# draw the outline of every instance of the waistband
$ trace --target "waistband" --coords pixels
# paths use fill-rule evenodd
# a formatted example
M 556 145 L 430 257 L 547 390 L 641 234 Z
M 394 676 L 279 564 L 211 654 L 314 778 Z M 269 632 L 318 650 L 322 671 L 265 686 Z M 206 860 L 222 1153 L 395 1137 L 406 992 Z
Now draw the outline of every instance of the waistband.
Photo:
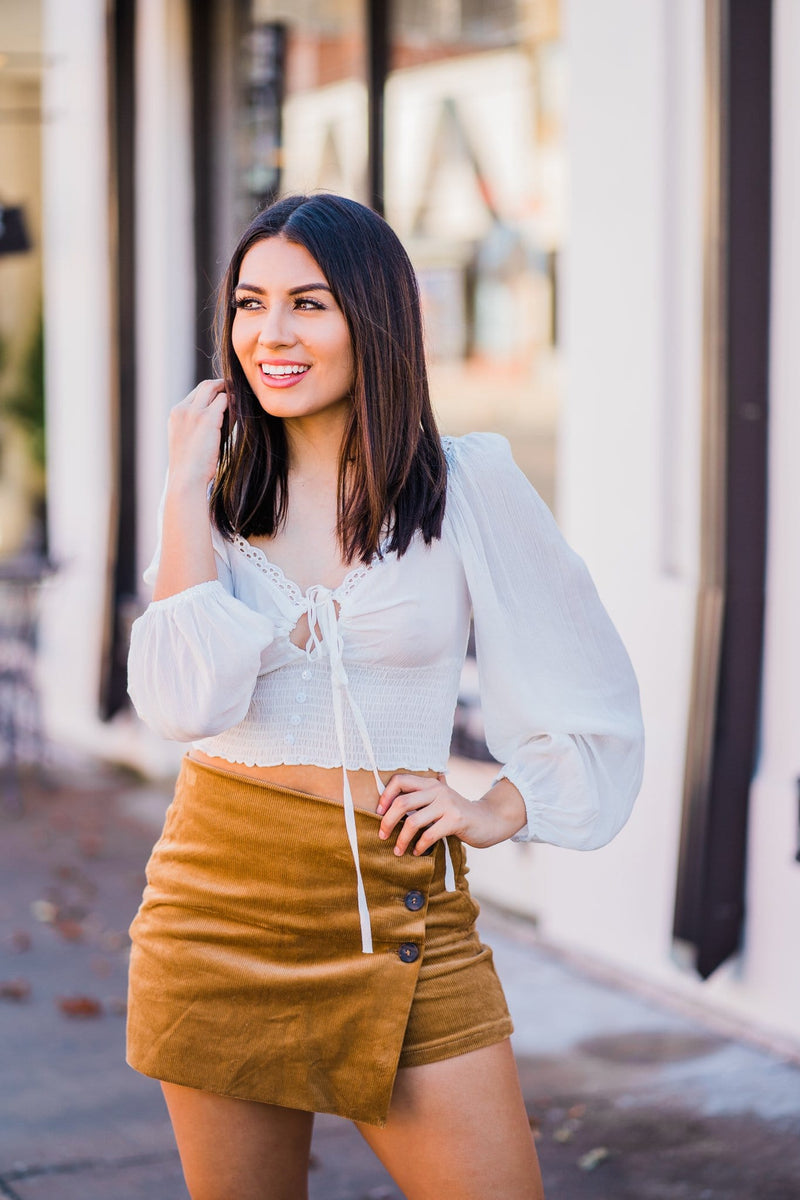
M 216 767 L 200 762 L 186 755 L 181 762 L 181 775 L 185 777 L 196 771 L 196 778 L 211 775 L 233 783 L 249 785 L 256 791 L 262 789 L 271 793 L 284 794 L 293 798 L 332 806 L 342 810 L 356 875 L 359 921 L 363 954 L 373 954 L 372 926 L 361 871 L 356 820 L 355 816 L 356 808 L 352 798 L 347 771 L 343 767 L 344 793 L 343 802 L 326 797 L 289 788 L 234 771 Z M 457 890 L 455 871 L 447 838 L 442 839 L 445 861 L 445 890 L 453 892 Z M 377 827 L 381 819 L 375 811 L 358 806 L 360 816 L 373 817 Z M 380 795 L 383 790 L 383 784 L 376 770 L 375 775 Z

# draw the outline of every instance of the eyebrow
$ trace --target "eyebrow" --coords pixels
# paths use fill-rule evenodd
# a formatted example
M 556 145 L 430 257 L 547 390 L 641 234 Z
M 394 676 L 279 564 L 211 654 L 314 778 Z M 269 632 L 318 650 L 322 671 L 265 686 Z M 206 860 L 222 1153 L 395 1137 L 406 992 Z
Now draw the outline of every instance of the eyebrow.
M 312 291 L 326 291 L 330 293 L 331 289 L 325 284 L 320 282 L 317 282 L 288 289 L 288 295 L 295 295 Z M 257 285 L 244 282 L 236 283 L 235 290 L 246 290 L 261 295 L 266 295 L 266 290 Z

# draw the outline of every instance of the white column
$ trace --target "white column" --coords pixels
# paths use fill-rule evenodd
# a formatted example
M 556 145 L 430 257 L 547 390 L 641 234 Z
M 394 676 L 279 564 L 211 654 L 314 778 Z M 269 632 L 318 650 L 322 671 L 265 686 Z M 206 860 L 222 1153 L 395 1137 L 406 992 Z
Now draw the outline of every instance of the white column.
M 137 549 L 140 572 L 148 564 L 155 548 L 157 510 L 167 467 L 167 419 L 170 408 L 194 387 L 195 305 L 192 175 L 190 36 L 187 0 L 138 0 L 136 55 L 136 279 L 137 301 L 137 497 L 138 528 Z M 144 769 L 156 773 L 167 771 L 181 753 L 181 747 L 150 734 L 130 713 L 132 755 Z M 142 584 L 142 604 L 150 598 Z
M 142 570 L 153 553 L 156 511 L 167 466 L 166 423 L 169 409 L 194 386 L 194 314 L 195 298 L 192 191 L 192 158 L 189 59 L 189 32 L 186 0 L 139 0 L 137 7 L 136 222 L 138 487 L 140 520 L 138 554 Z
M 112 330 L 108 175 L 106 3 L 102 0 L 43 0 L 43 47 L 46 65 L 43 81 L 43 177 L 44 309 L 46 346 L 49 543 L 59 570 L 47 589 L 42 622 L 42 690 L 48 731 L 55 740 L 89 749 L 99 727 L 97 712 L 110 522 L 110 390 Z

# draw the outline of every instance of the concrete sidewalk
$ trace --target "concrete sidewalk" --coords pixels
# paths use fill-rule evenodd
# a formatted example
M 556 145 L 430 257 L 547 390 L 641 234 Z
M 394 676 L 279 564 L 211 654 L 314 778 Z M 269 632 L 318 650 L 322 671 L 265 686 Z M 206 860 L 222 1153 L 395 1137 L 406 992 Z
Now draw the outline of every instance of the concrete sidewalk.
M 168 797 L 107 769 L 84 769 L 63 773 L 56 789 L 29 782 L 22 812 L 0 810 L 0 1197 L 13 1200 L 188 1200 L 159 1088 L 126 1067 L 123 1056 L 127 926 L 142 894 L 143 868 Z M 599 980 L 537 943 L 530 927 L 484 911 L 481 930 L 492 946 L 516 1025 L 514 1043 L 549 1200 L 795 1200 L 800 1196 L 800 1068 L 719 1033 L 689 1017 Z M 323 1116 L 316 1121 L 311 1178 L 312 1200 L 401 1200 L 400 1193 L 347 1122 Z

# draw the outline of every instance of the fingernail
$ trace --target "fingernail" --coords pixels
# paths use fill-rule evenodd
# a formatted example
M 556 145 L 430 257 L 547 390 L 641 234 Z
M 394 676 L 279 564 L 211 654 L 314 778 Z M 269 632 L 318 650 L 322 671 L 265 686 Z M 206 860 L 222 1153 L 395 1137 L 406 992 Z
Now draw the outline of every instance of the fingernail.
M 383 829 L 379 829 L 379 838 L 383 839 L 387 839 L 388 835 Z
M 394 853 L 399 856 L 403 853 L 399 846 L 395 846 L 394 849 Z
M 377 815 L 383 815 L 384 811 L 385 811 L 383 806 L 379 804 L 375 811 Z

